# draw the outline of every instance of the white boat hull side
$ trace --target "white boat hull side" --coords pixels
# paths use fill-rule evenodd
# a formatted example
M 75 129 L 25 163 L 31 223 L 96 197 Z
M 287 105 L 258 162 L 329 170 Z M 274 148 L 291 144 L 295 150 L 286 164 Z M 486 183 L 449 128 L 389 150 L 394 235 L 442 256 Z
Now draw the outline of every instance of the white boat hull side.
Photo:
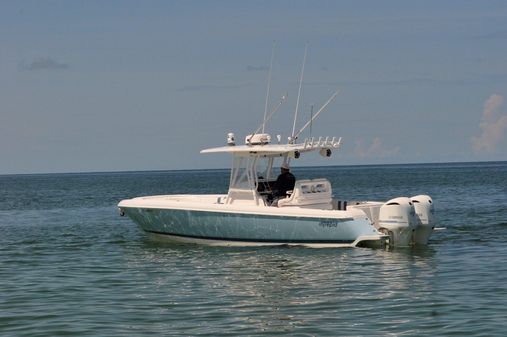
M 226 212 L 149 208 L 127 207 L 122 207 L 123 212 L 141 227 L 146 232 L 157 235 L 167 235 L 174 240 L 186 242 L 208 241 L 229 243 L 227 245 L 248 245 L 252 244 L 261 245 L 296 244 L 315 245 L 342 245 L 346 246 L 357 245 L 363 236 L 365 241 L 382 241 L 384 237 L 378 233 L 366 218 L 350 218 L 337 219 L 271 215 L 265 214 L 247 214 Z

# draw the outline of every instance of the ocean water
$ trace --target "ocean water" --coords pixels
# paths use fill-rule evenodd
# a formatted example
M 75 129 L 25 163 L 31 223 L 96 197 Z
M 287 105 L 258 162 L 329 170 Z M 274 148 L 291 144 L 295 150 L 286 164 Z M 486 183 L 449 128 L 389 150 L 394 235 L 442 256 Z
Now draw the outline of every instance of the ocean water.
M 298 247 L 252 248 L 223 248 L 171 244 L 149 240 L 128 218 L 118 216 L 116 205 L 121 199 L 144 195 L 182 193 L 226 193 L 228 179 L 228 170 L 69 174 L 23 175 L 0 176 L 0 336 L 278 336 L 506 336 L 507 326 L 507 162 L 481 163 L 299 168 L 293 170 L 298 178 L 328 177 L 333 185 L 333 194 L 343 199 L 386 200 L 396 196 L 431 195 L 435 202 L 438 225 L 447 229 L 433 234 L 427 247 L 396 249 L 314 249 Z

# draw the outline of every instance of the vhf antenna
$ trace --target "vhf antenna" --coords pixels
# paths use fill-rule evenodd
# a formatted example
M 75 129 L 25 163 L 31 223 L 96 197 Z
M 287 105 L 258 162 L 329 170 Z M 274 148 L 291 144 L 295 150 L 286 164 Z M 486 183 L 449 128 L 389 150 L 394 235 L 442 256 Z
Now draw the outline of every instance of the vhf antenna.
M 268 75 L 267 93 L 266 94 L 265 107 L 264 116 L 262 126 L 262 133 L 266 132 L 265 131 L 265 127 L 267 120 L 267 115 L 269 99 L 271 80 L 272 68 L 273 64 L 274 54 L 276 43 L 276 41 L 273 41 L 273 42 L 270 65 Z
M 293 125 L 293 129 L 291 135 L 290 143 L 293 143 L 295 139 L 294 140 L 295 130 L 296 124 L 299 106 L 299 104 L 301 93 L 302 84 L 306 59 L 308 47 L 308 43 L 305 44 L 305 49 L 303 62 L 300 76 L 298 94 L 296 104 L 294 120 Z

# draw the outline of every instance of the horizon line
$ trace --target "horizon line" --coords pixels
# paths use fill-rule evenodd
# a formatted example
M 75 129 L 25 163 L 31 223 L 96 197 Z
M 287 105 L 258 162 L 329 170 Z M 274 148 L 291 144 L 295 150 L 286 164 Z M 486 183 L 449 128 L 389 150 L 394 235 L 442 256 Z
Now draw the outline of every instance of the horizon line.
M 177 172 L 186 171 L 190 172 L 209 171 L 215 171 L 230 170 L 230 168 L 225 167 L 223 168 L 212 168 L 190 169 L 187 168 L 183 169 L 157 169 L 135 170 L 87 171 L 54 172 L 44 172 L 22 173 L 0 173 L 0 177 L 5 176 L 39 175 L 62 175 L 95 174 L 133 173 L 146 172 Z M 491 163 L 507 163 L 507 160 L 483 160 L 481 161 L 461 161 L 439 162 L 423 162 L 401 163 L 390 163 L 368 164 L 356 164 L 334 165 L 311 165 L 295 166 L 295 168 L 309 168 L 332 167 L 351 167 L 398 166 L 423 165 L 433 165 L 438 164 L 442 165 L 459 164 L 468 164 Z

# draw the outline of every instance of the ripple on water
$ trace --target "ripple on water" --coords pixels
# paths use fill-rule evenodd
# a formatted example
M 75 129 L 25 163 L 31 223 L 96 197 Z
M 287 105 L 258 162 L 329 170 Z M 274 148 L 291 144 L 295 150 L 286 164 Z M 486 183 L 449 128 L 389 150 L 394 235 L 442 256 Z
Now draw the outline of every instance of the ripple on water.
M 299 171 L 299 175 L 329 176 L 338 193 L 355 198 L 370 196 L 382 199 L 398 195 L 414 195 L 423 190 L 433 196 L 437 206 L 438 226 L 447 227 L 445 231 L 434 233 L 429 246 L 395 250 L 276 248 L 216 248 L 162 243 L 150 240 L 127 219 L 118 217 L 114 204 L 125 196 L 168 193 L 205 193 L 219 191 L 229 174 L 225 171 L 201 172 L 198 179 L 207 181 L 202 191 L 191 173 L 171 172 L 62 176 L 16 177 L 15 182 L 0 176 L 5 199 L 0 199 L 0 290 L 0 335 L 14 336 L 99 335 L 111 336 L 268 335 L 349 336 L 394 335 L 502 336 L 506 330 L 507 276 L 506 250 L 507 224 L 506 212 L 507 196 L 501 187 L 507 176 L 505 165 L 479 164 L 482 173 L 479 182 L 475 167 L 451 165 L 366 168 L 321 168 Z M 407 178 L 414 183 L 406 186 Z

